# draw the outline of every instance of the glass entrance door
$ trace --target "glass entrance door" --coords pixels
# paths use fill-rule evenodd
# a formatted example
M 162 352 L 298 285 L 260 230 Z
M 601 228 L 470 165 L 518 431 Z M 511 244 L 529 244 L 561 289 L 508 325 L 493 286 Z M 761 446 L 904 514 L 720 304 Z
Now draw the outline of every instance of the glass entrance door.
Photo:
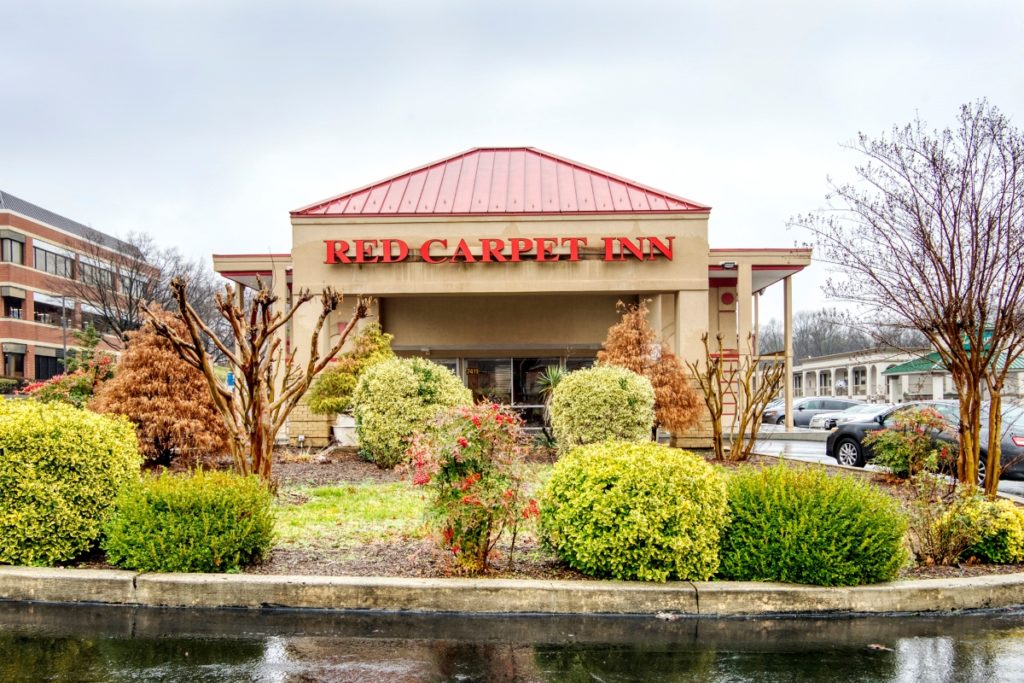
M 530 358 L 465 359 L 467 387 L 472 391 L 475 402 L 490 401 L 511 405 L 521 413 L 528 428 L 538 429 L 543 426 L 543 398 L 537 381 L 548 366 L 560 367 L 561 359 L 557 357 Z

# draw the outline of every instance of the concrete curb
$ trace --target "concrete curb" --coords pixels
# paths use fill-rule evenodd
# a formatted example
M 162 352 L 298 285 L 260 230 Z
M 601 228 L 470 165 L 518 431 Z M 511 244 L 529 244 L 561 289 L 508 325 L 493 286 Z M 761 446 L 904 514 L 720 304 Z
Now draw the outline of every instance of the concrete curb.
M 749 582 L 675 582 L 663 584 L 604 581 L 549 581 L 494 579 L 416 579 L 412 578 L 194 574 L 141 574 L 127 571 L 12 567 L 0 566 L 0 600 L 207 608 L 288 608 L 430 613 L 447 612 L 490 614 L 611 614 L 652 615 L 660 613 L 717 616 L 852 613 L 939 612 L 1024 606 L 1024 573 L 966 578 L 907 581 L 848 588 L 837 588 Z

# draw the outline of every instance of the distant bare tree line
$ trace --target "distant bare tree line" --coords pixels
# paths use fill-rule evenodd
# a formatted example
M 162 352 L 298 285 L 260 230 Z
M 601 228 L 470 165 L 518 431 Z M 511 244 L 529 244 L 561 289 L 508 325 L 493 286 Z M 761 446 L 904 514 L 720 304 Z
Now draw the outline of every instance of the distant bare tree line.
M 845 353 L 880 347 L 887 347 L 902 350 L 917 350 L 928 349 L 929 343 L 925 336 L 916 330 L 883 323 L 866 321 L 847 312 L 832 307 L 818 310 L 796 312 L 793 316 L 793 335 L 794 357 L 798 359 Z M 782 351 L 784 343 L 784 332 L 782 322 L 773 318 L 760 327 L 759 351 L 763 353 Z

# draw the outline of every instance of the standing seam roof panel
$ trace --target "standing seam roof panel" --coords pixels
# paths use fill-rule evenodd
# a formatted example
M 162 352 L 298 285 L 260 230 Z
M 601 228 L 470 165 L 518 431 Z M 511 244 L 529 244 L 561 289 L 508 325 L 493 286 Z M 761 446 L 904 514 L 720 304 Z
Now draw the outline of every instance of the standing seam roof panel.
M 353 215 L 443 215 L 481 213 L 500 215 L 512 214 L 648 212 L 707 212 L 710 207 L 662 192 L 590 167 L 532 148 L 477 148 L 412 170 L 394 177 L 317 203 L 292 212 L 296 216 Z

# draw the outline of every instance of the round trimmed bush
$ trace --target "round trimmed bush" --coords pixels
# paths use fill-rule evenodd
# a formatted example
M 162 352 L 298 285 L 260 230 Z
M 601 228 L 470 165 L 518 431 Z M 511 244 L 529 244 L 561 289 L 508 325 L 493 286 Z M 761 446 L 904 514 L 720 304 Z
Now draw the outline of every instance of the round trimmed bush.
M 793 468 L 781 465 L 760 470 L 748 469 L 731 476 L 728 482 L 730 522 L 723 537 L 720 575 L 733 580 L 778 581 L 828 586 L 855 585 L 892 580 L 907 560 L 904 538 L 907 521 L 896 500 L 876 487 L 851 477 L 829 476 L 823 468 Z
M 421 358 L 397 358 L 376 364 L 366 369 L 361 375 L 352 398 L 353 408 L 360 450 L 364 457 L 383 468 L 391 468 L 404 460 L 409 440 L 414 433 L 423 430 L 443 409 L 472 405 L 472 394 L 455 374 L 445 367 Z
M 99 415 L 61 403 L 0 400 L 0 564 L 48 565 L 72 559 L 90 548 L 99 539 L 103 522 L 114 499 L 123 487 L 137 478 L 142 461 L 138 451 L 134 426 L 124 418 Z
M 717 471 L 700 457 L 690 453 L 652 443 L 609 442 L 579 447 L 557 462 L 541 496 L 540 530 L 543 542 L 573 568 L 591 576 L 656 581 L 671 579 L 706 580 L 718 571 L 721 530 L 726 520 L 726 487 Z
M 981 501 L 976 507 L 980 510 L 979 519 L 972 519 L 974 528 L 979 530 L 979 540 L 962 555 L 966 557 L 974 556 L 983 561 L 991 563 L 1004 564 L 1024 562 L 1024 510 L 1010 500 L 1002 499 L 995 501 Z
M 564 453 L 579 445 L 615 440 L 642 442 L 650 440 L 655 417 L 654 409 L 655 397 L 653 387 L 648 379 L 629 370 L 613 366 L 599 366 L 568 373 L 559 383 L 553 392 L 551 408 L 552 425 L 559 450 Z
M 221 572 L 234 571 L 260 560 L 272 546 L 274 522 L 271 493 L 256 476 L 243 477 L 229 472 L 207 472 L 199 470 L 188 475 L 166 473 L 146 479 L 122 492 L 115 504 L 115 510 L 105 528 L 103 547 L 111 563 L 129 569 L 144 571 L 180 572 Z

